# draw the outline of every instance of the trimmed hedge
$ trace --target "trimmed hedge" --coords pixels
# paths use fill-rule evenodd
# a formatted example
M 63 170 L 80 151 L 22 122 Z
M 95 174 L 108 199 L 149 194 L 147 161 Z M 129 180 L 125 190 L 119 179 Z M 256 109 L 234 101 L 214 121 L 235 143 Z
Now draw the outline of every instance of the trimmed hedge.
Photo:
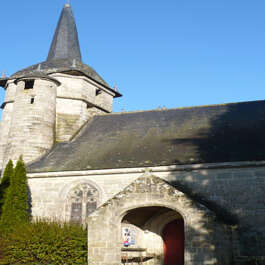
M 18 227 L 10 234 L 0 237 L 0 265 L 6 265 L 10 264 L 15 265 L 29 264 L 34 265 L 83 265 L 87 264 L 87 234 L 85 229 L 76 224 L 62 224 L 54 222 L 38 221 L 29 224 L 25 224 Z

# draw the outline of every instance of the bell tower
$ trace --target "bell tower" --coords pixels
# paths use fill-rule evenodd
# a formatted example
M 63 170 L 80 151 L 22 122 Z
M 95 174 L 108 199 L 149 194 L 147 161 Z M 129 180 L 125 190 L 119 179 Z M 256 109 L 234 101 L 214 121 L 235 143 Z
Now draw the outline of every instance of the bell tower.
M 72 140 L 80 129 L 88 121 L 95 115 L 102 115 L 112 112 L 112 108 L 113 98 L 123 96 L 114 89 L 110 88 L 103 78 L 98 75 L 95 70 L 82 62 L 81 52 L 76 24 L 70 4 L 65 4 L 61 13 L 46 61 L 37 64 L 17 72 L 8 78 L 0 78 L 0 85 L 4 88 L 6 92 L 4 101 L 1 107 L 3 110 L 2 120 L 0 128 L 0 168 L 10 159 L 17 160 L 20 155 L 22 155 L 26 163 L 32 162 L 38 159 L 51 149 L 56 142 L 63 142 Z

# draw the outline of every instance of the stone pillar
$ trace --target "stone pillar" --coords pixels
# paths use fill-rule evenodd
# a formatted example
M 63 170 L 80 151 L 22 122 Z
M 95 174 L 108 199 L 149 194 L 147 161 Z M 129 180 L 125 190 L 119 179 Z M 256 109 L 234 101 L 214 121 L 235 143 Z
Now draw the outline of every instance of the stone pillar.
M 121 265 L 121 248 L 120 231 L 121 223 L 113 223 L 114 218 L 112 218 L 113 212 L 106 211 L 103 208 L 98 217 L 88 217 L 88 264 L 93 265 Z

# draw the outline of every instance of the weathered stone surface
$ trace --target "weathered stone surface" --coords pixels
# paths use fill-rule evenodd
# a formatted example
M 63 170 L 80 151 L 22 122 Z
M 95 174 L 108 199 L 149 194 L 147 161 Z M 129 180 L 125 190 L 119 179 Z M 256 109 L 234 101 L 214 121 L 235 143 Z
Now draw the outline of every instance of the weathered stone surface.
M 7 109 L 3 114 L 3 120 L 7 121 L 4 125 L 4 136 L 2 133 L 1 142 L 4 154 L 3 161 L 4 165 L 9 159 L 17 160 L 20 155 L 23 155 L 24 162 L 28 162 L 38 158 L 46 152 L 53 146 L 55 133 L 54 131 L 55 121 L 56 85 L 54 82 L 39 79 L 35 80 L 34 89 L 24 89 L 25 83 L 23 80 L 17 83 L 15 97 L 14 94 L 14 83 L 10 84 L 11 92 L 6 95 L 10 97 L 13 95 L 14 103 L 10 103 L 6 104 Z M 8 86 L 6 90 L 10 90 Z
M 246 102 L 222 105 L 102 115 L 112 111 L 112 99 L 122 95 L 113 89 L 90 67 L 82 63 L 76 28 L 69 5 L 66 4 L 47 61 L 32 66 L 16 73 L 9 78 L 0 78 L 0 85 L 6 89 L 5 101 L 2 105 L 3 117 L 0 126 L 0 169 L 10 157 L 15 160 L 22 154 L 26 162 L 40 160 L 28 167 L 30 172 L 48 172 L 44 173 L 29 174 L 29 183 L 32 200 L 32 217 L 43 217 L 68 221 L 74 217 L 83 222 L 92 211 L 97 208 L 88 219 L 88 263 L 96 265 L 116 265 L 121 263 L 121 229 L 128 224 L 136 228 L 138 235 L 137 242 L 154 254 L 148 265 L 162 265 L 163 249 L 162 231 L 164 226 L 177 218 L 185 221 L 185 265 L 212 264 L 229 265 L 233 264 L 242 265 L 264 265 L 265 234 L 264 230 L 265 216 L 264 200 L 265 176 L 265 148 L 264 127 L 265 101 Z M 145 217 L 135 212 L 144 207 L 157 211 Z M 28 80 L 34 80 L 34 87 L 27 90 L 24 83 Z M 138 167 L 154 167 L 152 172 Z M 208 163 L 201 167 L 195 163 Z M 52 148 L 55 142 L 66 142 L 57 144 Z M 69 21 L 70 27 L 65 28 Z
M 212 222 L 211 216 L 207 216 L 204 212 L 197 209 L 195 213 L 192 209 L 199 203 L 211 210 L 215 213 L 217 222 L 223 222 L 235 227 L 237 232 L 242 231 L 237 239 L 233 240 L 237 257 L 246 255 L 253 256 L 262 255 L 265 243 L 264 226 L 265 219 L 264 200 L 265 177 L 258 177 L 259 182 L 254 175 L 265 176 L 265 167 L 237 168 L 218 169 L 217 164 L 215 169 L 192 170 L 188 172 L 182 170 L 178 171 L 162 170 L 158 167 L 153 169 L 153 174 L 168 182 L 178 190 L 158 187 L 156 182 L 148 184 L 148 193 L 145 186 L 139 183 L 134 191 L 134 186 L 128 185 L 143 175 L 143 171 L 136 169 L 105 170 L 78 172 L 37 173 L 29 175 L 29 182 L 34 203 L 33 208 L 33 212 L 34 216 L 56 217 L 64 220 L 67 219 L 67 195 L 69 191 L 79 183 L 88 182 L 95 186 L 99 191 L 100 197 L 99 202 L 99 206 L 103 204 L 121 191 L 136 194 L 134 197 L 143 202 L 149 201 L 149 203 L 155 205 L 157 201 L 169 199 L 171 203 L 185 205 L 186 211 L 199 216 L 204 216 L 204 222 L 208 223 Z M 126 203 L 119 197 L 123 195 L 117 195 L 111 203 L 115 203 L 116 207 L 124 207 Z M 201 240 L 200 236 L 194 235 L 190 240 L 190 244 L 197 244 Z M 184 193 L 193 200 L 189 200 L 183 199 L 184 196 L 174 197 L 176 192 L 180 194 Z M 200 225 L 192 220 L 190 221 L 195 230 L 201 230 Z M 149 192 L 153 194 L 152 203 L 148 196 Z M 249 177 L 241 178 L 242 174 L 249 173 Z M 114 207 L 112 212 L 114 216 L 118 214 Z M 132 197 L 131 201 L 137 208 L 137 204 Z M 189 244 L 188 237 L 185 243 Z M 134 171 L 139 173 L 130 173 Z M 228 178 L 229 174 L 232 178 Z M 159 192 L 162 188 L 163 192 Z M 218 244 L 222 244 L 221 240 Z
M 229 265 L 232 261 L 232 252 L 230 238 L 230 232 L 226 225 L 215 221 L 214 214 L 205 207 L 199 204 L 195 204 L 184 194 L 160 179 L 151 175 L 147 175 L 136 179 L 136 180 L 96 210 L 88 219 L 88 249 L 90 249 L 90 257 L 93 265 L 100 261 L 105 260 L 110 265 L 119 263 L 121 259 L 121 239 L 120 235 L 121 221 L 128 211 L 139 208 L 151 206 L 164 207 L 175 211 L 183 217 L 185 221 L 185 264 L 189 265 L 194 264 L 216 264 Z M 153 237 L 150 233 L 148 241 L 148 251 L 153 248 L 152 241 L 157 248 L 158 238 Z M 102 241 L 106 243 L 112 244 L 112 247 L 107 249 L 98 245 Z M 152 259 L 149 264 L 162 264 L 162 260 L 158 263 L 158 260 Z M 201 244 L 194 243 L 193 239 L 200 237 Z M 96 238 L 90 233 L 95 230 L 100 236 Z M 156 184 L 157 190 L 153 191 L 150 184 Z M 97 260 L 99 258 L 95 249 L 101 253 L 101 259 Z M 211 219 L 204 219 L 205 215 L 214 217 Z M 155 254 L 162 255 L 158 248 Z M 144 200 L 139 192 L 146 195 Z M 152 229 L 146 224 L 145 229 Z M 172 192 L 166 193 L 164 192 L 170 189 Z M 108 256 L 109 252 L 116 255 Z M 144 240 L 139 240 L 142 245 Z M 165 196 L 159 196 L 162 192 Z M 159 234 L 157 230 L 157 237 Z M 110 238 L 109 233 L 112 235 Z M 161 246 L 163 245 L 161 240 Z
M 22 154 L 26 163 L 31 162 L 39 158 L 50 150 L 56 141 L 69 141 L 78 134 L 79 130 L 95 115 L 100 115 L 112 110 L 112 102 L 114 94 L 106 90 L 103 86 L 98 84 L 84 76 L 75 76 L 59 73 L 51 75 L 50 79 L 42 77 L 35 77 L 20 79 L 16 82 L 12 81 L 7 81 L 6 96 L 4 103 L 3 118 L 0 135 L 0 168 L 10 159 L 16 160 Z M 26 80 L 35 80 L 33 89 L 25 89 L 25 84 Z M 97 96 L 107 100 L 99 100 L 98 105 L 96 104 Z M 99 88 L 101 93 L 97 95 Z M 107 105 L 102 106 L 103 103 Z

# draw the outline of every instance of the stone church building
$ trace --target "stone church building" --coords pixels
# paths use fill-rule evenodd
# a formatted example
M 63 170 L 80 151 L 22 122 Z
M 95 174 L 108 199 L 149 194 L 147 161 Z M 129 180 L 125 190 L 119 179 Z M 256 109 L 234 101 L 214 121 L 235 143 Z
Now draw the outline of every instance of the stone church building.
M 37 64 L 0 79 L 0 85 L 5 89 L 5 99 L 1 106 L 3 113 L 0 125 L 0 168 L 4 167 L 9 159 L 17 160 L 21 153 L 27 165 L 28 179 L 31 195 L 33 216 L 78 222 L 88 225 L 88 265 L 144 264 L 151 265 L 200 265 L 265 264 L 265 198 L 264 194 L 265 164 L 265 101 L 258 101 L 186 108 L 119 113 L 112 113 L 113 99 L 122 96 L 115 88 L 111 88 L 94 70 L 82 61 L 76 26 L 71 7 L 65 4 L 46 61 Z

